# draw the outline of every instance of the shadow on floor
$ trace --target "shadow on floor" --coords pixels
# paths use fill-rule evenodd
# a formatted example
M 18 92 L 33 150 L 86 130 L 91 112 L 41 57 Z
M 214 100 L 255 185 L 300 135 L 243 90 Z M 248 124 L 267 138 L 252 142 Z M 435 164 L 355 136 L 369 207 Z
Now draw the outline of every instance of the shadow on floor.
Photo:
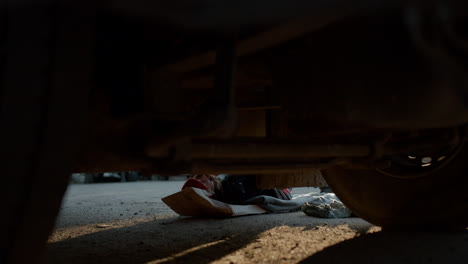
M 223 219 L 209 219 L 174 217 L 167 219 L 150 221 L 126 227 L 102 230 L 89 227 L 88 234 L 48 244 L 48 250 L 44 263 L 145 263 L 158 260 L 157 263 L 205 263 L 219 259 L 243 247 L 256 240 L 260 234 L 272 228 L 284 225 L 292 227 L 298 227 L 305 231 L 313 229 L 318 226 L 328 226 L 347 225 L 350 221 L 357 224 L 348 226 L 358 233 L 365 234 L 371 225 L 360 219 L 343 220 L 335 219 L 322 219 L 305 216 L 302 212 L 289 214 L 273 214 L 239 217 Z
M 160 260 L 156 263 L 205 263 L 216 260 L 243 247 L 256 239 L 259 234 L 271 228 L 274 223 L 262 224 L 262 216 L 255 216 L 253 221 L 239 229 L 237 221 L 242 217 L 223 219 L 174 218 L 147 222 L 127 227 L 104 230 L 48 244 L 48 249 L 44 263 L 146 263 L 150 261 Z
M 383 232 L 366 233 L 373 226 L 360 219 L 354 218 L 345 220 L 312 218 L 299 213 L 284 215 L 262 215 L 220 219 L 206 219 L 177 217 L 140 223 L 132 226 L 102 230 L 98 229 L 88 230 L 93 233 L 48 244 L 48 250 L 44 263 L 149 263 L 208 263 L 222 258 L 256 241 L 267 230 L 280 226 L 298 227 L 304 233 L 309 230 L 320 232 L 325 227 L 348 226 L 358 237 L 335 244 L 318 252 L 312 252 L 300 263 L 468 263 L 468 232 L 432 234 L 423 233 L 403 234 Z
M 380 232 L 362 235 L 353 239 L 348 240 L 327 248 L 305 259 L 300 263 L 304 264 L 331 263 L 438 263 L 468 263 L 468 231 L 457 233 L 415 233 L 411 234 L 405 233 Z

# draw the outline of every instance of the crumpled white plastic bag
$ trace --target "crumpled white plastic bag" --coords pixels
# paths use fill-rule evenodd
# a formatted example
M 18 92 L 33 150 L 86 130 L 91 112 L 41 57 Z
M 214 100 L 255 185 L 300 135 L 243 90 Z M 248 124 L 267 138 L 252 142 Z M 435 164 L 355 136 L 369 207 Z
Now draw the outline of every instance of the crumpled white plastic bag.
M 325 193 L 327 194 L 322 194 L 314 196 L 311 200 L 309 197 L 309 201 L 305 202 L 301 209 L 306 215 L 311 216 L 323 218 L 346 218 L 350 217 L 352 213 L 350 209 L 345 206 L 334 193 Z

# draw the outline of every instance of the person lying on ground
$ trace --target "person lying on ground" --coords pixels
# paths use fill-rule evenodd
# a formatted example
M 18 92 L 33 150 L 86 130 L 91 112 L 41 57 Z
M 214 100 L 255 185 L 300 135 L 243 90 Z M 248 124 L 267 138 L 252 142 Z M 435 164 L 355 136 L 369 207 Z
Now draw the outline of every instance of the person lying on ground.
M 289 200 L 292 198 L 291 189 L 278 189 L 276 188 L 263 190 L 256 187 L 256 175 L 226 175 L 222 174 L 218 175 L 208 174 L 196 174 L 191 176 L 184 185 L 182 189 L 189 187 L 205 189 L 210 198 L 229 204 L 242 204 L 251 198 L 262 195 L 269 196 L 283 200 Z

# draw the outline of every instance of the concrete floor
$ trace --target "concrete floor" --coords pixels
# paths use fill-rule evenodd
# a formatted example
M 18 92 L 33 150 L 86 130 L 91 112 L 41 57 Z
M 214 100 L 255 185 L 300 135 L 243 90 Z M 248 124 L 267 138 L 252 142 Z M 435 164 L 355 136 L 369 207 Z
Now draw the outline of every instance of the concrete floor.
M 56 231 L 50 236 L 45 263 L 315 263 L 468 263 L 468 232 L 431 234 L 425 233 L 387 233 L 359 218 L 337 219 L 322 219 L 306 216 L 301 212 L 282 214 L 256 215 L 224 219 L 207 219 L 180 217 L 162 203 L 161 198 L 178 191 L 184 182 L 147 182 L 71 185 L 67 192 L 56 226 Z M 312 190 L 299 188 L 296 192 L 306 193 Z

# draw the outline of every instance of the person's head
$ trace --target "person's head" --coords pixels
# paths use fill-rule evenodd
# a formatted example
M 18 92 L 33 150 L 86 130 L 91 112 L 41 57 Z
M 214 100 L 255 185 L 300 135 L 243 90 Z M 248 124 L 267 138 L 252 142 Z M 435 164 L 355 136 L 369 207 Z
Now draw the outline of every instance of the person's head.
M 221 183 L 216 177 L 216 175 L 210 174 L 194 174 L 196 175 L 192 175 L 191 178 L 197 179 L 205 185 L 210 193 L 215 193 L 220 191 L 221 189 Z

